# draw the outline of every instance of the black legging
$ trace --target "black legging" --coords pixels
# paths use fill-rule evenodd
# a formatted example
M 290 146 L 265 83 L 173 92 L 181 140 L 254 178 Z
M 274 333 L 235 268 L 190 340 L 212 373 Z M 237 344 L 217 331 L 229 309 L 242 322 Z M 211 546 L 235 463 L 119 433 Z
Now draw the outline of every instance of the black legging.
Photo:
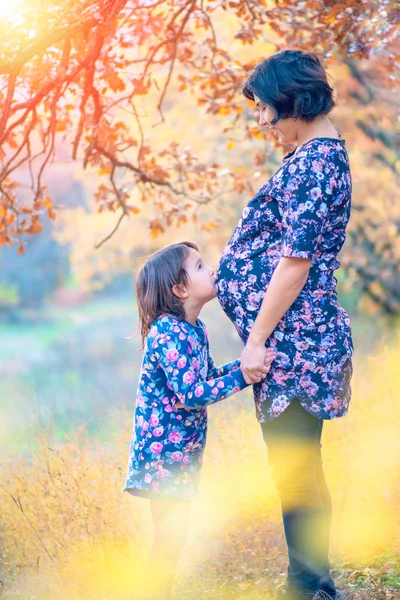
M 321 454 L 321 439 L 323 420 L 315 418 L 303 408 L 298 399 L 294 399 L 286 410 L 276 418 L 261 424 L 264 439 L 268 449 L 268 461 L 273 470 L 273 476 L 280 494 L 282 506 L 283 521 L 289 557 L 288 578 L 289 587 L 297 591 L 312 595 L 318 590 L 323 590 L 333 599 L 337 593 L 330 574 L 329 555 L 329 544 L 332 508 L 329 492 L 324 478 Z

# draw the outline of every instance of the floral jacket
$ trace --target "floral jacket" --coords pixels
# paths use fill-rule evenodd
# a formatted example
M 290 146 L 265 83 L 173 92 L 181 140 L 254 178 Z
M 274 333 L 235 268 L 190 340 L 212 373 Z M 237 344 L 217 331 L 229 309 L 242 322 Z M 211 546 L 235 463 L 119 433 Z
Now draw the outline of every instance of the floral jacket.
M 166 314 L 154 322 L 147 338 L 137 392 L 132 441 L 130 447 L 127 479 L 124 490 L 148 498 L 163 498 L 189 499 L 196 495 L 207 432 L 207 406 L 226 398 L 247 386 L 239 367 L 239 360 L 216 367 L 210 353 L 207 332 L 204 324 L 199 319 L 195 325 Z

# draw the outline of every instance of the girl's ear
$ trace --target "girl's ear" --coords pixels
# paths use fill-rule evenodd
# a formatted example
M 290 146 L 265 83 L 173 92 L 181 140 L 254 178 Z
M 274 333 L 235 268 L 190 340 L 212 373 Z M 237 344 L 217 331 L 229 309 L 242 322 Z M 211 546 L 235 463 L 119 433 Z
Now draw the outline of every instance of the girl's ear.
M 186 299 L 188 297 L 188 293 L 186 287 L 180 284 L 173 286 L 172 291 L 175 296 L 182 300 Z

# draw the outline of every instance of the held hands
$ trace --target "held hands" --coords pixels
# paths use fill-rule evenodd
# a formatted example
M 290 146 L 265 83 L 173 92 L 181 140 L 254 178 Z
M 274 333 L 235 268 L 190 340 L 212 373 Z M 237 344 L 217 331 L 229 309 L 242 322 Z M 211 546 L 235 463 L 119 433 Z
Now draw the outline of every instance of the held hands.
M 275 351 L 270 348 L 267 349 L 263 344 L 257 344 L 250 342 L 248 342 L 242 353 L 240 367 L 245 380 L 249 384 L 258 383 L 264 379 L 269 372 L 271 364 L 275 358 Z

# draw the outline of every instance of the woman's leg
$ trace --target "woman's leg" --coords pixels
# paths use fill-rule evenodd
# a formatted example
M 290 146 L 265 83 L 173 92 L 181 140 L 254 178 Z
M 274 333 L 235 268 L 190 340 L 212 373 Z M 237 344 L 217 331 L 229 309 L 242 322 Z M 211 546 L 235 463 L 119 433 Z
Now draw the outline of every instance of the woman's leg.
M 184 501 L 173 501 L 151 500 L 151 507 L 154 529 L 154 535 L 153 542 L 147 565 L 145 582 L 137 600 L 169 600 L 179 558 L 187 541 L 190 509 L 190 502 Z
M 262 424 L 263 435 L 268 449 L 268 458 L 282 502 L 283 521 L 289 556 L 288 579 L 289 588 L 299 592 L 303 597 L 312 596 L 318 589 L 322 589 L 335 598 L 336 591 L 330 575 L 329 556 L 328 558 L 331 515 L 331 501 L 323 473 L 321 455 L 321 438 L 323 421 L 312 416 L 303 408 L 298 400 L 294 399 L 289 407 L 277 418 Z
M 323 464 L 321 452 L 322 446 L 320 442 L 317 449 L 316 474 L 323 508 L 321 528 L 321 549 L 322 575 L 320 581 L 319 588 L 333 598 L 335 598 L 336 592 L 336 588 L 330 574 L 330 569 L 329 552 L 331 532 L 332 512 L 332 503 L 330 494 L 327 485 L 323 469 Z M 321 424 L 321 434 L 322 432 L 322 422 Z

